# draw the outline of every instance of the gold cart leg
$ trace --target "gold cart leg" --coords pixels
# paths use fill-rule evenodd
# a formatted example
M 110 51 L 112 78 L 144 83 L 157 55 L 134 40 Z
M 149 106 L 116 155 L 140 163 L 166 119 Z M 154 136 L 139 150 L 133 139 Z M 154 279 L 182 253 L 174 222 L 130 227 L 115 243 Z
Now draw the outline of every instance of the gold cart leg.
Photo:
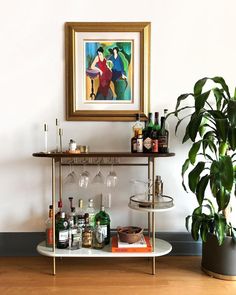
M 52 222 L 53 226 L 53 254 L 55 255 L 56 242 L 55 239 L 55 207 L 56 187 L 56 183 L 55 166 L 55 158 L 52 158 L 52 196 L 53 214 Z M 53 260 L 53 275 L 57 274 L 56 273 L 56 260 L 54 255 Z
M 156 274 L 155 265 L 155 257 L 153 257 L 152 260 L 152 275 L 155 275 Z
M 155 194 L 155 158 L 152 158 L 152 203 L 152 208 L 156 207 L 155 206 L 155 198 L 154 200 Z M 152 242 L 153 252 L 155 252 L 155 212 L 152 212 Z M 153 257 L 152 262 L 152 273 L 154 276 L 155 272 L 155 257 Z

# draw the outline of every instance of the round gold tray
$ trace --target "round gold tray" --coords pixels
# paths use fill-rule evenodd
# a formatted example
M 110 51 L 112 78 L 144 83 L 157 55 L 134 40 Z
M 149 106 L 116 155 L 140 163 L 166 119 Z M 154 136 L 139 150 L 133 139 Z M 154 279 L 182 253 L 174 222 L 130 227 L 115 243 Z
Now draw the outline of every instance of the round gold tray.
M 163 195 L 157 197 L 156 195 L 153 202 L 152 198 L 153 200 L 153 195 L 151 194 L 146 195 L 144 194 L 137 194 L 130 197 L 130 203 L 131 205 L 135 205 L 141 208 L 163 209 L 165 209 L 170 208 L 174 206 L 173 198 L 169 196 Z

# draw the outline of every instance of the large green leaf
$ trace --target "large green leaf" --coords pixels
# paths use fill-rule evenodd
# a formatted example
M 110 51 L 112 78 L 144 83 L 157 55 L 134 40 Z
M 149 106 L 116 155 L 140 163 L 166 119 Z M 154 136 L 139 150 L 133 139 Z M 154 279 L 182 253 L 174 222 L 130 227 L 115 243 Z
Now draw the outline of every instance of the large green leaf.
M 202 140 L 201 142 L 201 140 L 193 144 L 189 152 L 188 156 L 191 163 L 192 164 L 194 164 L 196 159 L 197 154 L 200 148 Z
M 197 81 L 194 86 L 194 95 L 197 96 L 201 94 L 202 93 L 202 89 L 206 82 L 208 78 L 206 77 L 204 78 L 203 78 Z
M 236 127 L 236 100 L 230 99 L 228 103 L 228 106 L 227 111 L 229 120 L 232 127 Z
M 221 103 L 224 96 L 223 95 L 223 89 L 215 88 L 214 87 L 213 91 L 216 101 L 217 110 L 221 110 Z
M 205 162 L 199 162 L 193 170 L 189 173 L 188 178 L 189 187 L 192 192 L 195 193 L 197 184 L 199 180 L 201 172 L 202 172 L 205 166 Z
M 196 112 L 199 112 L 204 106 L 207 99 L 208 98 L 211 91 L 211 90 L 208 91 L 203 93 L 195 97 L 195 106 Z
M 223 112 L 222 111 L 214 110 L 208 110 L 207 112 L 215 119 L 227 119 L 227 118 Z
M 220 170 L 222 185 L 229 191 L 231 191 L 233 185 L 234 179 L 234 174 L 232 160 L 230 156 L 224 156 L 220 158 L 220 162 L 221 172 Z
M 210 178 L 210 176 L 208 175 L 204 175 L 197 184 L 196 191 L 196 195 L 199 205 L 202 205 L 204 198 L 206 188 L 208 184 L 208 182 Z
M 216 125 L 217 130 L 219 138 L 223 141 L 226 142 L 228 137 L 228 132 L 229 128 L 228 121 L 225 117 L 225 119 L 215 119 Z
M 225 81 L 222 77 L 213 77 L 215 78 L 211 78 L 215 83 L 219 83 L 222 87 L 226 93 L 229 99 L 230 97 L 229 89 Z
M 217 213 L 216 212 L 214 216 L 215 224 L 215 228 L 216 234 L 218 241 L 219 245 L 222 245 L 223 242 L 225 237 L 226 221 L 226 219 L 221 214 Z
M 217 191 L 216 196 L 216 200 L 218 205 L 219 211 L 223 210 L 228 206 L 230 199 L 230 194 L 223 186 Z
M 207 236 L 210 230 L 210 228 L 207 222 L 208 221 L 204 222 L 203 222 L 200 228 L 200 233 L 202 241 L 205 242 L 207 241 Z
M 196 137 L 199 130 L 199 127 L 201 123 L 203 115 L 202 113 L 198 114 L 194 113 L 191 117 L 191 119 L 188 126 L 189 126 L 188 132 L 189 134 L 190 139 L 194 142 Z
M 192 236 L 195 241 L 199 239 L 199 232 L 201 224 L 202 218 L 200 215 L 199 217 L 193 216 L 192 219 L 192 223 L 191 232 Z
M 182 179 L 182 185 L 185 191 L 187 191 L 186 187 L 184 183 L 184 175 L 187 170 L 189 167 L 190 162 L 189 159 L 186 159 L 183 165 L 182 166 L 182 173 L 181 171 Z
M 188 93 L 180 95 L 177 99 L 177 103 L 175 109 L 176 110 L 178 110 L 179 106 L 181 102 L 181 101 L 185 100 L 188 96 L 193 96 L 193 94 L 191 93 Z
M 179 118 L 175 128 L 175 134 L 176 134 L 179 126 L 183 120 L 192 115 L 190 114 L 188 115 L 187 115 L 180 119 Z
M 229 127 L 228 137 L 229 145 L 230 143 L 230 148 L 234 151 L 236 148 L 236 127 Z
M 182 143 L 184 143 L 190 138 L 189 135 L 189 123 L 186 128 L 184 137 L 183 138 Z

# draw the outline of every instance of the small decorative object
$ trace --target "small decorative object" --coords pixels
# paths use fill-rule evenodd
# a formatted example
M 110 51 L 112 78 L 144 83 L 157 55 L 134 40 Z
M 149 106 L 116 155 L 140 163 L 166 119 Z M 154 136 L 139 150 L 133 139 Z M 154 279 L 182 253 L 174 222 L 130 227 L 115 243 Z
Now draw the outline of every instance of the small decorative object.
M 44 123 L 44 152 L 47 153 L 48 153 L 48 127 L 47 123 Z
M 76 142 L 72 139 L 70 139 L 69 146 L 69 151 L 71 152 L 75 152 L 77 147 L 77 146 Z
M 61 128 L 59 128 L 59 134 L 60 148 L 60 152 L 64 151 L 62 149 L 62 143 L 63 129 Z
M 145 120 L 147 116 L 149 107 L 150 85 L 150 30 L 151 24 L 148 22 L 106 22 L 102 23 L 76 22 L 69 22 L 65 24 L 66 36 L 66 42 L 67 112 L 67 120 L 78 121 L 134 121 L 138 112 L 141 116 L 141 120 Z
M 89 147 L 86 145 L 80 145 L 79 148 L 80 152 L 83 153 L 88 153 L 89 151 Z
M 59 137 L 59 128 L 60 124 L 59 119 L 56 118 L 56 152 L 59 152 L 59 140 L 60 142 Z
M 132 226 L 129 226 L 125 227 L 118 227 L 117 230 L 118 235 L 121 242 L 125 242 L 131 244 L 140 241 L 143 235 L 143 229 L 139 227 Z

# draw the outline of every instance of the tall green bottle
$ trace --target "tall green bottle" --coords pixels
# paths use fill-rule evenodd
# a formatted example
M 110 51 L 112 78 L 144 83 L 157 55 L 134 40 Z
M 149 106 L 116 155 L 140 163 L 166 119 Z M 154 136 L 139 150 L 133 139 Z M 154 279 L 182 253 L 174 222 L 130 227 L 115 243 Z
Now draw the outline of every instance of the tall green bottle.
M 105 244 L 109 244 L 110 242 L 110 218 L 109 214 L 105 212 L 105 209 L 103 205 L 102 204 L 100 212 L 95 215 L 95 222 L 96 224 L 98 220 L 100 222 L 100 226 L 102 230 L 103 234 L 105 238 L 104 240 Z

